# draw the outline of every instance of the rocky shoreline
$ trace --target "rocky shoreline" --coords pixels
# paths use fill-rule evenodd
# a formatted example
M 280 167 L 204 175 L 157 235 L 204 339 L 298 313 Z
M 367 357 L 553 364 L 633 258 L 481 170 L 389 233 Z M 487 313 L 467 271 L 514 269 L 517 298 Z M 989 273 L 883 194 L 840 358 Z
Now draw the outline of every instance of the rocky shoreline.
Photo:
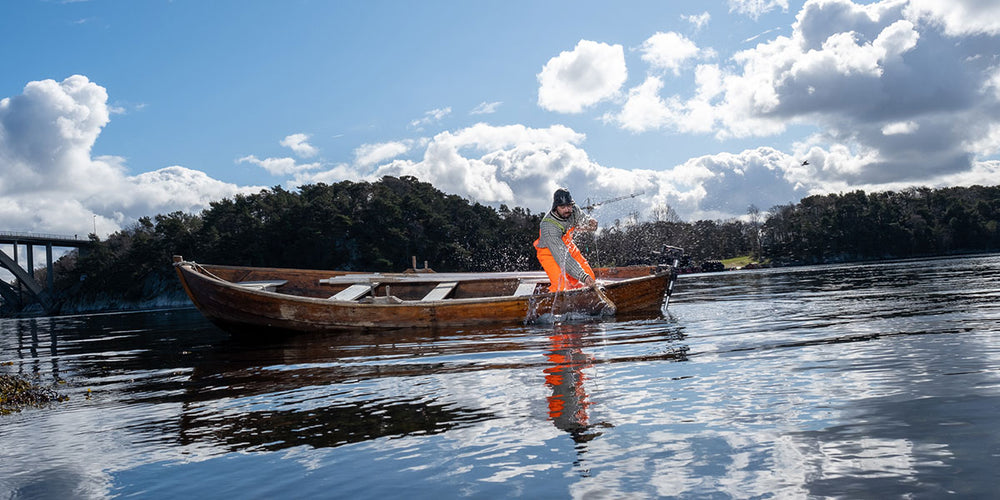
M 19 375 L 0 374 L 0 416 L 18 412 L 27 407 L 41 407 L 54 402 L 66 401 L 69 397 L 59 394 L 51 388 L 38 385 L 24 377 Z
M 152 274 L 142 280 L 141 296 L 137 298 L 128 298 L 125 293 L 113 291 L 94 293 L 82 293 L 77 289 L 58 293 L 54 301 L 55 305 L 54 310 L 47 311 L 38 303 L 29 304 L 17 311 L 0 311 L 0 317 L 30 317 L 115 312 L 124 312 L 189 307 L 194 306 L 173 275 L 165 277 Z

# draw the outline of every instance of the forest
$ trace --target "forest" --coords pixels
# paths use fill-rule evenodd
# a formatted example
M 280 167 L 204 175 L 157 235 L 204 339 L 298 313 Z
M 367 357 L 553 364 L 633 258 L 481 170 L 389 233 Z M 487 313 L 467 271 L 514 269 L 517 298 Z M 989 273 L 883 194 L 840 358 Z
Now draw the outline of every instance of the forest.
M 177 212 L 146 217 L 102 240 L 91 234 L 92 248 L 83 254 L 69 253 L 55 264 L 56 293 L 89 296 L 114 294 L 133 301 L 155 292 L 150 282 L 177 284 L 171 266 L 171 256 L 180 254 L 189 260 L 218 264 L 375 271 L 401 271 L 411 266 L 412 257 L 438 271 L 515 271 L 540 269 L 532 246 L 542 214 L 502 205 L 498 209 L 445 193 L 412 177 L 385 177 L 378 181 L 304 185 L 293 191 L 277 187 L 214 202 L 199 214 Z M 746 216 L 723 221 L 681 221 L 669 206 L 655 211 L 653 220 L 630 219 L 578 237 L 577 244 L 595 267 L 657 262 L 665 245 L 684 248 L 689 268 L 696 271 L 705 263 L 743 255 L 763 265 L 793 265 L 1000 251 L 1000 187 L 913 188 L 897 192 L 866 193 L 862 191 L 808 197 L 795 204 L 775 206 L 764 213 L 754 206 L 747 207 Z

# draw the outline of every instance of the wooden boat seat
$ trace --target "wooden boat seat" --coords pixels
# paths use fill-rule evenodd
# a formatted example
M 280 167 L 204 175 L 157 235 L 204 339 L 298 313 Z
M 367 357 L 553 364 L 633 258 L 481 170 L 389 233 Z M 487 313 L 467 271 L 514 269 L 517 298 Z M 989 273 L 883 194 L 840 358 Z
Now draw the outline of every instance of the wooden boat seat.
M 391 296 L 383 296 L 365 297 L 359 300 L 360 303 L 371 304 L 402 304 L 404 301 L 398 297 L 389 295 Z
M 374 289 L 379 283 L 359 283 L 357 284 L 353 284 L 329 298 L 329 300 L 352 301 L 359 299 Z
M 547 276 L 542 272 L 475 273 L 451 273 L 443 272 L 441 273 L 353 273 L 323 278 L 318 280 L 320 284 L 331 285 L 376 282 L 383 284 L 400 283 L 428 283 L 478 281 L 486 279 L 517 279 L 527 281 L 547 282 Z
M 535 289 L 538 283 L 532 282 L 521 282 L 513 294 L 513 296 L 526 296 L 534 294 Z
M 442 300 L 453 291 L 457 284 L 457 282 L 452 281 L 450 282 L 443 282 L 439 283 L 420 300 L 424 301 L 433 301 Z
M 241 287 L 256 290 L 271 291 L 275 291 L 276 288 L 287 283 L 287 280 L 271 280 L 269 281 L 247 281 L 235 282 L 234 284 Z

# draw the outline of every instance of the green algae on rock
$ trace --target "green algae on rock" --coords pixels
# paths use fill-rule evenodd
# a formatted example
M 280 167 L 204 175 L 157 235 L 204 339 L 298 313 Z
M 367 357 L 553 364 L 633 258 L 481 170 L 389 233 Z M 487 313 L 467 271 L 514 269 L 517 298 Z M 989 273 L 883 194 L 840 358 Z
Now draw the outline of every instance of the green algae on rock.
M 26 407 L 31 406 L 39 407 L 55 401 L 64 401 L 69 398 L 59 394 L 52 389 L 40 386 L 23 377 L 14 375 L 0 374 L 0 416 L 19 411 Z

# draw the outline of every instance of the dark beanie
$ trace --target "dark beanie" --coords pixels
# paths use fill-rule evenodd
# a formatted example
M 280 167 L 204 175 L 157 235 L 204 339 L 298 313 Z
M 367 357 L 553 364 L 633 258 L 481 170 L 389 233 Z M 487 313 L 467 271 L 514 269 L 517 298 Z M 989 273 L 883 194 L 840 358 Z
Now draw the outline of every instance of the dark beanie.
M 559 188 L 554 192 L 553 197 L 553 202 L 552 209 L 554 209 L 558 206 L 565 205 L 570 205 L 574 203 L 574 201 L 570 193 L 567 189 L 563 188 Z

